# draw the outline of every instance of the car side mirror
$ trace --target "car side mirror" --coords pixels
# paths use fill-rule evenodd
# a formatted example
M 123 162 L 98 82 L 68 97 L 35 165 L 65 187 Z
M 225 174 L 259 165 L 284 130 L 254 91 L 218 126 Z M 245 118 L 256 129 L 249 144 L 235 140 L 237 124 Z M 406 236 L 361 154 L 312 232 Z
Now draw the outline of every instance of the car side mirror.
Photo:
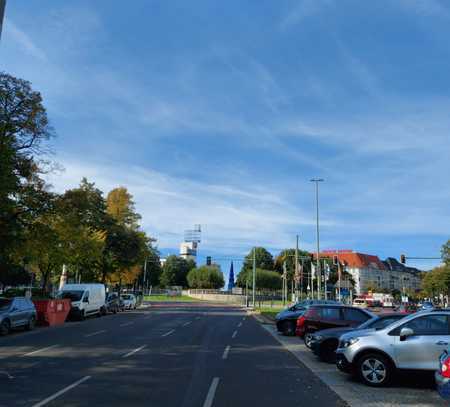
M 404 341 L 409 337 L 414 335 L 414 331 L 412 329 L 408 328 L 402 328 L 400 332 L 400 341 Z

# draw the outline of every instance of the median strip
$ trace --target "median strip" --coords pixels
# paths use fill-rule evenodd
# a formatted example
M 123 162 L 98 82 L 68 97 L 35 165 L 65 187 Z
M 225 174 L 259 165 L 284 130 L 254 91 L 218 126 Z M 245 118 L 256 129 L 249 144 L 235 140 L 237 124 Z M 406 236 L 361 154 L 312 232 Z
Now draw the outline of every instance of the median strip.
M 146 347 L 146 345 L 144 345 L 140 347 L 133 350 L 126 354 L 121 357 L 124 358 L 125 358 L 130 356 L 140 351 Z
M 219 382 L 219 378 L 217 377 L 213 378 L 213 379 L 208 392 L 207 396 L 203 405 L 203 407 L 210 407 L 212 406 L 216 391 Z
M 172 334 L 172 333 L 176 331 L 174 330 L 170 330 L 170 331 L 162 335 L 162 337 L 165 337 Z
M 45 351 L 48 350 L 52 349 L 60 345 L 57 344 L 55 345 L 50 346 L 40 349 L 30 352 L 23 354 L 22 357 L 25 357 L 34 355 Z
M 98 335 L 104 333 L 108 332 L 106 331 L 108 330 L 102 330 L 88 334 L 84 335 L 85 339 L 86 338 Z
M 70 385 L 45 399 L 38 403 L 33 405 L 32 407 L 41 407 L 47 404 L 63 394 L 72 389 L 83 383 L 91 378 L 91 376 L 85 376 L 85 377 Z

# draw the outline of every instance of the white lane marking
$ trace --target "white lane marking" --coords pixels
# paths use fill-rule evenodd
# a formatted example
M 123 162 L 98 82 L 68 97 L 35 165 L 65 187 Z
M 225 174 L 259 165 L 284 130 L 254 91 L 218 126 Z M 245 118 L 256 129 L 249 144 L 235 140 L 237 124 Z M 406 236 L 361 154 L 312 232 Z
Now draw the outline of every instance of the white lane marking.
M 47 350 L 49 350 L 58 346 L 60 346 L 57 344 L 55 345 L 50 346 L 40 349 L 30 352 L 23 354 L 22 357 L 30 356 L 38 353 L 43 352 Z
M 234 332 L 232 335 L 233 340 L 236 336 L 237 334 L 237 331 L 234 331 Z
M 198 316 L 196 318 L 197 320 L 201 318 L 202 317 Z
M 246 317 L 243 317 L 243 321 L 247 320 L 246 319 Z
M 135 323 L 133 322 L 129 322 L 121 324 L 118 326 L 123 327 L 129 326 Z
M 1 376 L 2 375 L 6 375 L 8 379 L 14 379 L 14 376 L 10 375 L 7 371 L 0 371 Z
M 187 322 L 182 325 L 183 327 L 187 326 L 193 322 L 191 321 L 189 321 Z
M 164 337 L 169 335 L 173 333 L 174 332 L 176 331 L 174 330 L 170 330 L 170 331 L 162 335 L 161 337 Z
M 40 407 L 45 405 L 52 401 L 63 394 L 79 385 L 88 380 L 92 377 L 90 376 L 85 376 L 85 377 L 70 385 L 61 390 L 38 403 L 33 405 L 32 407 Z
M 229 345 L 225 348 L 222 358 L 223 360 L 227 359 L 229 351 L 230 351 L 230 347 Z
M 101 331 L 97 331 L 89 334 L 84 335 L 85 339 L 86 338 L 98 335 L 104 333 L 108 332 L 106 331 L 108 330 L 99 330 Z
M 207 396 L 203 405 L 203 407 L 210 407 L 212 406 L 216 390 L 219 382 L 219 378 L 217 377 L 213 378 L 213 379 L 208 392 Z
M 242 326 L 242 322 L 241 321 L 238 325 L 238 327 L 241 327 Z
M 133 350 L 126 354 L 121 357 L 124 358 L 125 358 L 130 356 L 138 352 L 146 347 L 146 345 L 144 345 L 140 347 Z
M 145 317 L 142 319 L 146 320 L 150 319 L 152 315 L 150 315 Z

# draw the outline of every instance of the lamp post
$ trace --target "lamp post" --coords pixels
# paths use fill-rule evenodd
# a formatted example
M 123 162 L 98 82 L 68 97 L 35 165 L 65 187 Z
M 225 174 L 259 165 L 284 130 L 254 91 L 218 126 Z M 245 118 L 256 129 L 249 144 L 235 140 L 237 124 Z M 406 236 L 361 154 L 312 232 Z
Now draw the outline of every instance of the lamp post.
M 319 224 L 319 182 L 324 182 L 324 179 L 318 178 L 314 178 L 309 181 L 315 183 L 316 207 L 316 226 L 317 246 L 316 267 L 317 279 L 318 283 L 317 290 L 317 298 L 320 299 L 321 297 L 321 276 L 322 274 L 320 268 L 320 247 Z
M 4 13 L 6 5 L 6 0 L 0 0 L 0 37 L 1 37 L 3 21 L 4 17 Z

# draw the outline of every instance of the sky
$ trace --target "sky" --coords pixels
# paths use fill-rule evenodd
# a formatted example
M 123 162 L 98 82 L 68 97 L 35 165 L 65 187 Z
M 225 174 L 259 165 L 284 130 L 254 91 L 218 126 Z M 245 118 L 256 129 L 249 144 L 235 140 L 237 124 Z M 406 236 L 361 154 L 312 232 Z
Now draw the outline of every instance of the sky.
M 273 253 L 295 245 L 295 235 L 300 235 L 300 249 L 316 249 L 314 176 L 326 180 L 320 184 L 320 244 L 322 249 L 350 249 L 383 257 L 429 257 L 440 256 L 440 246 L 450 238 L 450 46 L 450 3 L 437 0 L 380 0 L 372 3 L 355 0 L 273 0 L 183 1 L 171 0 L 95 1 L 8 0 L 0 46 L 0 69 L 32 82 L 33 88 L 41 92 L 57 137 L 52 141 L 53 159 L 64 169 L 48 176 L 56 192 L 76 187 L 83 176 L 106 192 L 117 186 L 126 186 L 133 195 L 145 231 L 155 238 L 162 254 L 177 253 L 185 229 L 202 224 L 199 260 L 209 255 L 218 260 L 227 276 L 230 259 L 235 259 L 235 270 L 252 246 L 264 246 Z M 412 261 L 408 264 L 426 269 L 439 263 L 431 261 Z

